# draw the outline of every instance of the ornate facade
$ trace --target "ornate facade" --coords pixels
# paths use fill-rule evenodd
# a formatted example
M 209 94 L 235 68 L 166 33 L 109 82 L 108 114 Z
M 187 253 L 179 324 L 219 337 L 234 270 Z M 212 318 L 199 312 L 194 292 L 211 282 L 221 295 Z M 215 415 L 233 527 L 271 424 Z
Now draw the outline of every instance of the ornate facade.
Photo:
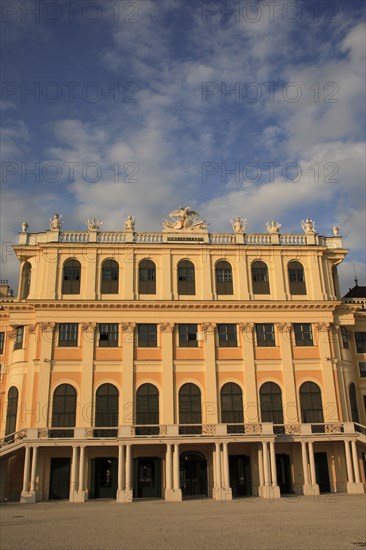
M 140 233 L 135 230 L 135 219 L 130 215 L 119 232 L 100 231 L 101 220 L 90 219 L 85 232 L 65 232 L 63 217 L 55 214 L 44 233 L 29 233 L 25 222 L 14 250 L 21 264 L 18 297 L 2 296 L 0 313 L 1 499 L 25 502 L 64 498 L 79 502 L 94 498 L 110 498 L 122 503 L 148 497 L 177 501 L 192 495 L 226 500 L 250 495 L 274 499 L 286 494 L 316 495 L 320 492 L 364 493 L 366 440 L 366 317 L 363 302 L 341 299 L 336 267 L 346 255 L 337 226 L 330 237 L 317 235 L 313 220 L 302 221 L 303 234 L 283 234 L 279 222 L 270 221 L 264 234 L 247 233 L 247 221 L 238 216 L 231 221 L 233 233 L 222 234 L 209 233 L 206 223 L 192 209 L 181 207 L 164 220 L 162 233 Z

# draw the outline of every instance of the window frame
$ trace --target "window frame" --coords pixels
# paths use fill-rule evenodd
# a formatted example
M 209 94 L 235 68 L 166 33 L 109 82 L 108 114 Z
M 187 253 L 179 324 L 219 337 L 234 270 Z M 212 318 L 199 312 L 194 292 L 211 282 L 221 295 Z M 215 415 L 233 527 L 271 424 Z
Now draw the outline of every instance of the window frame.
M 156 294 L 156 265 L 154 261 L 150 259 L 144 259 L 139 262 L 138 271 L 138 290 L 139 294 Z
M 359 366 L 359 376 L 362 378 L 366 378 L 366 361 L 360 361 L 358 362 Z M 363 365 L 362 367 L 360 366 Z
M 270 289 L 269 272 L 267 264 L 261 260 L 257 260 L 251 263 L 251 276 L 252 290 L 253 294 L 257 295 L 270 295 Z
M 177 291 L 179 296 L 191 296 L 196 294 L 195 271 L 195 265 L 189 260 L 185 259 L 178 262 L 177 267 Z
M 5 331 L 0 331 L 0 355 L 3 355 L 5 350 Z
M 198 337 L 197 339 L 198 331 L 198 325 L 190 323 L 182 323 L 178 325 L 178 347 L 193 347 L 198 348 Z M 190 338 L 193 334 L 195 334 L 195 338 Z M 187 337 L 186 339 L 184 338 L 185 334 Z M 196 327 L 194 332 L 193 327 Z M 184 327 L 188 327 L 185 330 Z M 183 343 L 187 341 L 187 344 Z
M 276 343 L 275 330 L 274 323 L 255 323 L 256 339 L 256 343 L 257 347 L 276 347 Z M 258 327 L 262 327 L 266 328 L 271 327 L 271 330 L 266 330 L 260 331 Z M 266 337 L 271 334 L 272 338 Z
M 14 341 L 14 345 L 13 350 L 23 349 L 24 337 L 24 325 L 18 325 L 15 330 Z
M 119 323 L 98 323 L 98 347 L 118 347 L 119 333 Z M 108 338 L 101 338 L 101 334 L 106 334 Z M 107 330 L 102 330 L 103 327 L 107 327 Z M 115 327 L 115 330 L 111 330 L 111 327 Z
M 341 326 L 340 328 L 341 332 L 342 346 L 344 349 L 349 349 L 349 338 L 347 330 L 345 326 Z
M 75 258 L 70 258 L 64 261 L 62 271 L 62 287 L 61 291 L 62 295 L 79 295 L 81 290 L 81 263 Z M 73 275 L 69 278 L 65 278 L 66 273 L 65 272 L 66 269 L 70 271 L 69 275 Z M 78 270 L 78 276 L 76 276 Z
M 78 347 L 78 338 L 79 336 L 78 323 L 58 323 L 57 327 L 58 331 L 58 347 Z M 70 338 L 60 339 L 63 334 L 67 335 L 72 334 L 76 334 L 76 338 Z M 66 327 L 76 327 L 76 330 L 70 330 L 70 328 L 66 329 Z M 62 326 L 63 330 L 60 330 Z
M 107 294 L 119 294 L 119 265 L 117 261 L 111 258 L 103 261 L 101 268 L 100 292 L 102 295 Z M 106 279 L 106 274 L 109 274 Z
M 238 347 L 237 331 L 237 327 L 235 323 L 219 323 L 217 326 L 218 343 L 218 347 L 225 347 L 223 348 L 232 347 Z M 234 338 L 230 338 L 230 335 L 234 335 Z M 233 330 L 230 330 L 229 327 L 233 327 Z
M 287 267 L 288 277 L 289 291 L 291 295 L 306 295 L 307 293 L 306 285 L 305 270 L 303 264 L 300 262 L 293 260 L 288 263 Z
M 153 323 L 139 323 L 137 326 L 137 348 L 158 348 L 157 329 L 157 324 Z M 146 326 L 146 331 L 142 329 Z M 153 330 L 148 330 L 152 328 L 153 326 Z M 149 337 L 152 337 L 151 341 Z
M 357 354 L 362 354 L 366 353 L 366 331 L 354 331 L 356 350 Z
M 314 337 L 312 327 L 312 323 L 293 323 L 292 325 L 293 329 L 295 346 L 298 347 L 310 347 L 314 346 Z M 304 325 L 310 327 L 310 330 L 303 330 Z M 304 335 L 308 333 L 310 336 L 310 338 L 305 338 Z M 295 327 L 301 327 L 301 331 Z M 302 338 L 297 338 L 300 334 Z
M 221 260 L 216 263 L 215 268 L 216 295 L 233 295 L 233 277 L 232 266 L 227 260 Z

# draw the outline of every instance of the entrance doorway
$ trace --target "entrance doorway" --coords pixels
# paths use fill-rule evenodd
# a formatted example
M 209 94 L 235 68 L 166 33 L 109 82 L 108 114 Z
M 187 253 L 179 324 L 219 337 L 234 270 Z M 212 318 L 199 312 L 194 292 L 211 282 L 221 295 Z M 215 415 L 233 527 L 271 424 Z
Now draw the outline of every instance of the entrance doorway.
M 134 479 L 133 498 L 161 498 L 161 459 L 156 457 L 144 457 L 134 459 Z
M 292 480 L 291 475 L 290 456 L 287 454 L 276 454 L 276 461 L 277 481 L 281 494 L 289 494 L 293 493 Z
M 109 458 L 99 457 L 91 460 L 91 475 L 90 494 L 90 498 L 115 498 L 116 496 L 118 477 L 118 463 L 117 459 L 113 457 Z
M 196 452 L 187 452 L 180 455 L 180 485 L 183 497 L 191 497 L 208 496 L 207 465 L 206 459 L 202 453 Z
M 69 499 L 70 487 L 70 468 L 71 462 L 70 458 L 51 458 L 50 473 L 50 481 L 49 498 L 50 500 L 59 499 Z
M 326 452 L 315 452 L 314 455 L 316 475 L 316 480 L 319 487 L 319 491 L 322 493 L 326 492 L 330 492 L 330 482 L 328 465 L 327 454 Z
M 233 498 L 236 498 L 244 496 L 248 496 L 252 494 L 251 474 L 250 467 L 250 457 L 245 455 L 240 456 L 238 455 L 231 455 L 229 459 L 230 485 L 232 490 L 232 494 Z

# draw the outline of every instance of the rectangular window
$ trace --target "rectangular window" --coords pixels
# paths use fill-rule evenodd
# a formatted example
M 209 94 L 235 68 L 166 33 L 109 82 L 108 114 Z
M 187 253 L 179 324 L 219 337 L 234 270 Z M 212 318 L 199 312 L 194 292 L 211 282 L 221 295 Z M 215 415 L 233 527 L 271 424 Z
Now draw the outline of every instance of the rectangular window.
M 58 347 L 76 347 L 78 338 L 78 323 L 61 323 L 58 326 L 59 332 Z
M 356 343 L 357 353 L 366 353 L 366 332 L 355 332 L 355 339 Z
M 157 347 L 157 324 L 138 324 L 138 347 Z
M 4 352 L 5 335 L 5 332 L 0 332 L 0 354 L 3 354 Z
M 349 348 L 348 335 L 346 328 L 343 326 L 341 326 L 341 332 L 342 342 L 343 348 L 347 349 Z
M 269 323 L 263 324 L 255 324 L 256 331 L 257 345 L 259 347 L 271 347 L 275 346 L 275 342 L 274 325 Z
M 118 324 L 99 324 L 99 347 L 118 347 Z
M 20 326 L 16 328 L 14 342 L 14 350 L 19 349 L 21 349 L 23 346 L 24 326 Z
M 236 347 L 237 345 L 236 324 L 218 324 L 219 347 Z
M 311 324 L 305 323 L 294 323 L 293 325 L 295 337 L 296 346 L 314 346 L 313 341 L 312 328 Z
M 360 377 L 366 377 L 366 362 L 359 362 L 359 367 Z
M 179 347 L 198 347 L 197 334 L 197 324 L 179 324 Z

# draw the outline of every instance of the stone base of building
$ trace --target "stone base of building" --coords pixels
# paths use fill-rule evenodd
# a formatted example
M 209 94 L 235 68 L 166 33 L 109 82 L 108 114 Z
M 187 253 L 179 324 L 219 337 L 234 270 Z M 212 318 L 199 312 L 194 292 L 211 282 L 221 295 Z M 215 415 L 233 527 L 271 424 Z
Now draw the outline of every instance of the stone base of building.
M 362 494 L 365 492 L 364 487 L 362 483 L 353 483 L 347 482 L 347 493 L 350 494 Z
M 129 503 L 133 501 L 133 491 L 131 490 L 118 490 L 117 493 L 116 498 L 116 502 L 121 503 Z
M 20 498 L 20 503 L 26 503 L 24 504 L 31 503 L 35 503 L 36 501 L 36 492 L 34 491 L 22 491 Z
M 73 497 L 73 502 L 85 502 L 88 498 L 88 492 L 84 490 L 80 491 L 74 492 Z
M 259 493 L 262 498 L 267 499 L 276 499 L 281 497 L 279 485 L 266 485 L 261 487 L 260 488 Z
M 213 500 L 215 500 L 223 502 L 232 500 L 232 489 L 230 488 L 222 488 L 214 487 L 212 495 Z
M 318 484 L 313 484 L 315 485 L 303 485 L 303 495 L 308 496 L 318 496 L 320 493 Z
M 181 489 L 165 489 L 165 500 L 171 502 L 178 502 L 182 501 L 182 493 Z

